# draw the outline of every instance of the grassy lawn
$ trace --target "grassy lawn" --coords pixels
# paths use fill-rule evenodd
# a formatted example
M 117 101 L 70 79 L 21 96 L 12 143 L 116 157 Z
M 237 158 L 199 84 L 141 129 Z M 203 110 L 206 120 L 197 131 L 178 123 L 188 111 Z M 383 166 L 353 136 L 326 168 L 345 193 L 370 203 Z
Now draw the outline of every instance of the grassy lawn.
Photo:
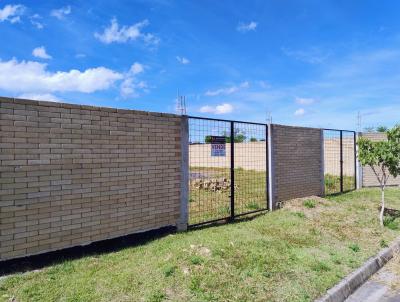
M 300 199 L 287 203 L 283 209 L 257 217 L 252 220 L 177 234 L 173 234 L 140 246 L 128 248 L 116 252 L 67 261 L 38 271 L 19 274 L 0 280 L 0 299 L 7 301 L 310 301 L 320 296 L 343 277 L 361 265 L 366 259 L 391 242 L 399 233 L 400 218 L 388 221 L 386 228 L 379 228 L 378 217 L 379 190 L 373 189 L 364 189 L 325 199 Z M 400 189 L 387 189 L 388 207 L 400 209 Z
M 339 193 L 340 191 L 340 176 L 337 176 L 329 174 L 325 174 L 324 178 L 325 184 L 325 194 L 330 194 Z M 343 178 L 343 191 L 349 191 L 354 189 L 355 187 L 355 180 L 353 176 L 348 176 L 344 175 Z
M 238 167 L 235 171 L 235 213 L 239 214 L 266 208 L 266 171 L 245 170 Z M 219 190 L 216 192 L 202 188 L 198 189 L 191 186 L 190 190 L 189 205 L 189 210 L 190 224 L 194 224 L 221 218 L 229 217 L 230 213 L 230 186 L 223 190 Z M 230 169 L 224 168 L 196 167 L 190 167 L 191 179 L 193 181 L 197 179 L 221 179 L 225 178 L 230 182 Z

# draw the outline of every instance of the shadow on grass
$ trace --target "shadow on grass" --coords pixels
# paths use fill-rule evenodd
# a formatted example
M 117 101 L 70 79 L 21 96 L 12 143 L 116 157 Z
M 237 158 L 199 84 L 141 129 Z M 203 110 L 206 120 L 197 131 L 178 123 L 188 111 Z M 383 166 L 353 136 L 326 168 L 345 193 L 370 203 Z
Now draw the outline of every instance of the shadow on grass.
M 65 261 L 78 259 L 87 256 L 100 255 L 112 252 L 116 252 L 128 248 L 146 244 L 154 240 L 156 240 L 176 232 L 176 228 L 171 226 L 172 227 L 165 227 L 155 230 L 145 231 L 147 232 L 133 234 L 111 239 L 94 242 L 88 245 L 72 247 L 46 253 L 8 260 L 0 261 L 0 276 L 30 271 L 44 268 L 53 265 L 61 263 Z M 189 231 L 197 231 L 205 228 L 222 226 L 228 223 L 234 224 L 252 220 L 257 217 L 263 215 L 268 212 L 264 211 L 248 215 L 249 216 L 240 216 L 232 220 L 227 219 L 217 222 L 206 224 L 189 229 Z
M 0 261 L 0 276 L 21 272 L 29 271 L 43 268 L 69 260 L 78 259 L 87 256 L 99 255 L 107 253 L 119 251 L 126 248 L 138 246 L 166 236 L 172 233 L 176 232 L 176 228 L 171 226 L 172 227 L 165 227 L 155 230 L 123 236 L 117 238 L 104 240 L 96 242 L 83 246 L 78 246 L 31 256 L 9 260 Z
M 221 219 L 220 220 L 202 224 L 201 225 L 189 226 L 188 231 L 195 231 L 212 227 L 217 227 L 224 226 L 228 224 L 234 224 L 241 223 L 246 221 L 250 221 L 260 216 L 267 214 L 270 211 L 264 210 L 262 210 L 255 213 L 245 214 L 244 214 L 237 216 L 233 219 L 229 218 L 225 218 Z
M 384 215 L 387 216 L 389 216 L 395 218 L 400 218 L 400 210 L 396 209 L 388 208 L 385 207 L 384 211 Z

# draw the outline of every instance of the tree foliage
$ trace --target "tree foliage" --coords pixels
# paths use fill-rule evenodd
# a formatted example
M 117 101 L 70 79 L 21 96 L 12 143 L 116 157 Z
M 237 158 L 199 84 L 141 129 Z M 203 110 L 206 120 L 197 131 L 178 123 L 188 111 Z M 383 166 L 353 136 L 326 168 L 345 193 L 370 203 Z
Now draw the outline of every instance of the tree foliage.
M 235 129 L 234 138 L 234 142 L 237 143 L 241 143 L 245 141 L 246 141 L 247 138 L 244 132 L 240 131 L 239 129 Z M 223 132 L 222 136 L 225 136 L 225 141 L 226 143 L 230 143 L 231 142 L 231 138 L 229 133 L 225 132 Z M 207 135 L 205 138 L 205 143 L 211 143 L 211 135 Z
M 376 177 L 379 182 L 382 194 L 381 205 L 381 212 L 380 217 L 381 225 L 383 225 L 384 199 L 384 192 L 389 176 L 396 177 L 400 174 L 400 124 L 390 130 L 386 130 L 387 140 L 383 141 L 373 141 L 362 136 L 358 141 L 358 156 L 360 163 L 364 166 L 370 166 Z
M 376 129 L 377 132 L 387 132 L 388 131 L 388 127 L 381 125 L 382 126 L 378 126 Z

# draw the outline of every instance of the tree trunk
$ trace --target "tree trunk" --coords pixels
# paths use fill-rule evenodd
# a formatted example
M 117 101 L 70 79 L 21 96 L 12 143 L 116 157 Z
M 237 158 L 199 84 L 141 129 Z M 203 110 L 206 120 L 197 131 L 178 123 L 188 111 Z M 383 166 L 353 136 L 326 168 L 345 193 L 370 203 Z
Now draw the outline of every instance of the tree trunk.
M 385 191 L 384 193 L 385 188 L 383 185 L 381 188 L 381 203 L 380 220 L 380 224 L 383 228 L 383 225 L 384 227 L 383 220 L 385 205 L 385 199 L 384 201 L 385 195 Z

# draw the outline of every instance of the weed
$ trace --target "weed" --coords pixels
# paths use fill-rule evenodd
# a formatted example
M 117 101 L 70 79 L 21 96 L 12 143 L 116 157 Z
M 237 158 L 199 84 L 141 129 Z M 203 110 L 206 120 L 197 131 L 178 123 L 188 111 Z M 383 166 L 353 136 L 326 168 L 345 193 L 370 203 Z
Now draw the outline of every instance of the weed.
M 381 239 L 380 242 L 380 246 L 383 248 L 387 248 L 389 246 L 386 240 L 385 239 Z
M 308 199 L 304 201 L 303 205 L 307 208 L 315 208 L 316 204 L 314 200 Z
M 394 217 L 390 216 L 386 216 L 385 218 L 384 216 L 384 220 L 383 222 L 385 227 L 386 227 L 392 230 L 399 230 L 400 228 L 400 226 L 399 219 L 397 219 Z
M 176 270 L 176 266 L 174 265 L 167 265 L 163 270 L 165 277 L 168 277 L 172 275 L 175 271 Z
M 360 247 L 359 246 L 357 243 L 353 243 L 349 245 L 349 248 L 354 252 L 358 252 L 360 251 Z
M 193 255 L 195 256 L 191 256 L 190 259 L 191 264 L 196 265 L 201 265 L 199 264 L 203 263 L 203 258 L 199 257 L 201 256 Z
M 313 271 L 320 272 L 326 272 L 331 270 L 331 268 L 324 262 L 320 261 L 316 261 L 311 267 Z

